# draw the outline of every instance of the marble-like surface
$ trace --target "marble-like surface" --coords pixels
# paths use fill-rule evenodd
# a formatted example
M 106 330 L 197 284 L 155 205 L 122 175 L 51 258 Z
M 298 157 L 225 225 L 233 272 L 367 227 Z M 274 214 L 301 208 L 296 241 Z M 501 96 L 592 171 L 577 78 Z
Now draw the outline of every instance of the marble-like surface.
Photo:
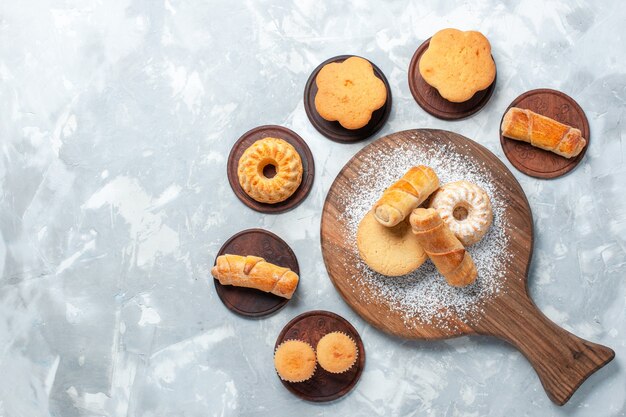
M 325 415 L 490 416 L 625 416 L 626 403 L 626 217 L 624 132 L 626 91 L 626 9 L 620 1 L 445 1 L 372 1 L 347 4 L 320 0 L 260 2 L 170 0 L 62 1 L 28 0 L 0 2 L 0 417 L 65 416 L 321 416 Z M 319 223 L 324 195 L 343 164 L 367 142 L 343 146 L 324 139 L 308 122 L 302 105 L 302 90 L 310 71 L 327 57 L 347 53 L 361 54 L 376 63 L 390 80 L 394 102 L 391 116 L 380 135 L 416 127 L 443 128 L 474 138 L 504 159 L 497 135 L 502 112 L 516 95 L 537 87 L 559 88 L 577 99 L 586 112 L 592 129 L 591 145 L 582 164 L 570 176 L 542 182 L 513 171 L 528 195 L 535 219 L 536 240 L 530 280 L 531 296 L 550 318 L 572 332 L 615 349 L 616 359 L 586 382 L 564 408 L 550 403 L 529 363 L 511 347 L 494 339 L 474 337 L 435 342 L 404 341 L 382 334 L 353 313 L 336 293 L 325 271 L 319 244 Z M 302 402 L 282 387 L 271 366 L 272 348 L 278 332 L 291 317 L 311 309 L 329 309 L 349 319 L 361 333 L 367 352 L 366 370 L 355 390 L 341 401 L 321 405 Z M 483 31 L 491 40 L 498 67 L 498 84 L 493 98 L 480 113 L 464 121 L 448 122 L 429 117 L 412 99 L 407 84 L 407 66 L 416 47 L 438 29 L 450 26 Z M 316 160 L 316 180 L 311 194 L 298 209 L 279 215 L 261 215 L 240 204 L 227 184 L 225 166 L 230 145 L 248 128 L 269 123 L 291 127 L 308 141 Z M 265 227 L 286 239 L 299 258 L 302 280 L 296 298 L 273 317 L 256 321 L 243 319 L 228 312 L 216 296 L 208 271 L 216 251 L 229 236 L 247 227 Z

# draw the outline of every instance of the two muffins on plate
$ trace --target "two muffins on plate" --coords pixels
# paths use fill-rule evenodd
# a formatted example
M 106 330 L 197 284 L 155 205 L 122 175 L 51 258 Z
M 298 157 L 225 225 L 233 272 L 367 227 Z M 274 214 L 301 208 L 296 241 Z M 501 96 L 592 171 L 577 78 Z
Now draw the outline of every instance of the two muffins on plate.
M 358 357 L 358 349 L 354 340 L 343 332 L 331 332 L 322 337 L 318 342 L 315 351 L 309 343 L 299 340 L 286 340 L 276 348 L 274 356 L 274 364 L 279 377 L 285 381 L 295 383 L 307 381 L 314 376 L 318 363 L 327 373 L 340 374 L 352 369 Z

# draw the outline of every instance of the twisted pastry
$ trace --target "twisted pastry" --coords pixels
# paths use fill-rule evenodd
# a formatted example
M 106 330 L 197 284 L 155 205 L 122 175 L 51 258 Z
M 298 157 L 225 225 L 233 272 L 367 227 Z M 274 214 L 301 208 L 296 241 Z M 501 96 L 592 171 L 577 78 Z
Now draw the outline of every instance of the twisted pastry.
M 580 130 L 564 124 L 552 119 L 533 112 L 530 110 L 513 107 L 508 110 L 503 119 L 501 127 L 503 136 L 516 140 L 527 142 L 536 147 L 553 152 L 564 157 L 569 158 L 577 156 L 586 145 L 587 141 L 583 138 Z
M 299 280 L 299 276 L 288 268 L 278 266 L 265 261 L 263 258 L 255 256 L 243 256 L 227 254 L 216 257 L 216 265 L 210 270 L 214 278 L 219 280 L 222 285 L 231 285 L 256 289 L 290 299 L 295 291 Z
M 382 196 L 374 205 L 374 214 L 378 222 L 385 226 L 390 227 L 397 225 L 411 213 L 411 211 L 417 207 L 429 197 L 439 186 L 439 180 L 435 172 L 429 167 L 422 165 L 410 168 L 404 176 L 385 190 Z
M 436 210 L 419 208 L 413 211 L 410 217 L 411 227 L 419 242 L 438 270 L 450 285 L 460 287 L 468 285 L 474 282 L 477 276 L 477 270 L 470 255 L 442 220 Z

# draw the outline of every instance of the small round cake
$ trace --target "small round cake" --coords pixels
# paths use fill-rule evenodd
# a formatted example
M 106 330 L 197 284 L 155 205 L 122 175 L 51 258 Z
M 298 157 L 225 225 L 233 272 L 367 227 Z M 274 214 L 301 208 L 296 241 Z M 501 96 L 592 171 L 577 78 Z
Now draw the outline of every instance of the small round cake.
M 327 334 L 319 340 L 316 349 L 318 362 L 323 369 L 331 373 L 343 373 L 350 369 L 356 362 L 358 355 L 358 350 L 354 341 L 347 335 L 341 332 L 333 332 Z
M 412 232 L 407 218 L 391 228 L 380 224 L 376 219 L 373 211 L 369 211 L 359 224 L 357 232 L 357 245 L 361 259 L 374 271 L 387 276 L 399 276 L 407 274 L 419 268 L 427 260 L 427 255 Z
M 464 102 L 472 98 L 476 92 L 486 89 L 492 84 L 496 76 L 496 66 L 491 54 L 491 46 L 488 40 L 482 33 L 475 31 L 462 31 L 450 28 L 441 30 L 431 37 L 428 48 L 419 61 L 419 71 L 425 82 L 437 89 L 441 96 L 448 101 L 456 103 Z
M 315 99 L 315 108 L 319 115 L 327 121 L 337 121 L 345 129 L 354 130 L 362 128 L 370 122 L 373 112 L 384 106 L 387 99 L 387 89 L 383 81 L 376 76 L 372 64 L 368 61 L 360 57 L 353 56 L 340 63 L 334 62 L 325 65 L 318 73 L 315 81 L 318 89 Z
M 314 375 L 316 367 L 316 356 L 312 347 L 307 342 L 296 340 L 287 340 L 280 344 L 276 350 L 274 356 L 274 360 L 275 368 L 279 376 L 282 380 L 295 383 L 305 381 L 309 379 Z
M 255 142 L 243 152 L 238 164 L 238 180 L 245 193 L 258 202 L 273 204 L 284 201 L 294 193 L 302 182 L 303 168 L 300 156 L 295 148 L 289 143 L 282 139 L 267 137 Z M 273 168 L 274 175 L 269 174 L 268 168 Z
M 461 242 L 466 247 L 478 242 L 487 232 L 493 220 L 493 214 L 490 199 L 486 192 L 480 187 L 470 182 L 462 180 L 446 184 L 436 191 L 431 200 L 429 206 L 437 211 L 444 222 Z

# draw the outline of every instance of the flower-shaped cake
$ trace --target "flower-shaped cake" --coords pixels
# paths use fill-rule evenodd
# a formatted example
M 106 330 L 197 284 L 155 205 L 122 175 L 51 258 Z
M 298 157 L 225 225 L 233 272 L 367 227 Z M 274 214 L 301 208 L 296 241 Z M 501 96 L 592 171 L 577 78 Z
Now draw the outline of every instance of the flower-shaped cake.
M 346 129 L 358 129 L 367 125 L 374 111 L 385 105 L 387 93 L 385 85 L 374 73 L 373 68 L 370 62 L 360 57 L 351 57 L 340 63 L 329 63 L 322 68 L 315 79 L 318 91 L 315 97 L 315 107 L 321 117 L 329 121 L 337 121 Z
M 422 56 L 419 62 L 419 72 L 428 84 L 437 89 L 441 96 L 450 102 L 463 102 L 469 100 L 476 92 L 487 88 L 495 80 L 496 68 L 491 53 L 491 46 L 486 37 L 477 31 L 460 31 L 456 29 L 442 29 L 431 38 L 429 46 Z

